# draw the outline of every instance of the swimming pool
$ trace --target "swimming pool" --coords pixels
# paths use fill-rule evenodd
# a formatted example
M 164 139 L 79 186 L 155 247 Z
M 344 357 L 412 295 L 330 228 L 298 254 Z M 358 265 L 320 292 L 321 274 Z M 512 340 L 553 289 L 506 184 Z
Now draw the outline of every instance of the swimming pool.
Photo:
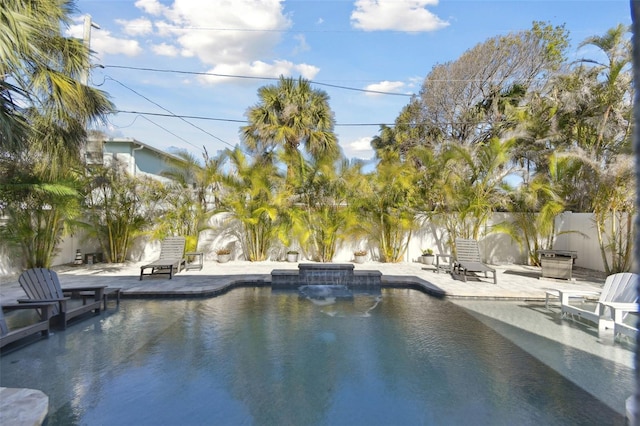
M 356 424 L 505 424 L 624 424 L 623 416 L 460 307 L 413 290 L 385 289 L 379 294 L 357 294 L 334 300 L 324 298 L 313 302 L 294 291 L 273 292 L 268 288 L 240 288 L 214 299 L 164 300 L 124 300 L 118 310 L 80 322 L 43 340 L 0 357 L 0 386 L 38 388 L 50 396 L 50 424 L 164 424 L 168 425 L 235 424 L 351 425 Z M 610 367 L 606 361 L 590 359 L 590 368 L 613 369 L 619 386 L 631 386 L 633 371 Z M 569 348 L 559 348 L 569 363 L 581 361 L 585 354 L 577 354 Z

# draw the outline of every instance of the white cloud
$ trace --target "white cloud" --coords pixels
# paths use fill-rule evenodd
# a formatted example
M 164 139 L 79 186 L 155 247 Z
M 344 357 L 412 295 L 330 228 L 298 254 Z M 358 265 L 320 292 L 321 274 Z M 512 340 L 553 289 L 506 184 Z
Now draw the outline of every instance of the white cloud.
M 208 71 L 209 73 L 227 75 L 239 75 L 251 77 L 271 77 L 276 78 L 282 75 L 286 77 L 300 75 L 307 79 L 313 79 L 319 71 L 319 68 L 306 64 L 295 64 L 289 61 L 279 60 L 272 63 L 268 63 L 261 61 L 255 61 L 250 63 L 222 64 L 216 66 Z M 232 77 L 216 76 L 202 76 L 199 80 L 211 84 L 216 84 L 225 81 L 229 81 Z
M 283 11 L 283 0 L 235 0 L 232 4 L 225 0 L 211 0 L 204 2 L 197 0 L 176 0 L 169 6 L 163 6 L 156 0 L 139 0 L 136 4 L 142 11 L 162 17 L 154 23 L 158 36 L 169 38 L 168 43 L 178 45 L 184 56 L 197 56 L 203 63 L 211 65 L 249 63 L 269 55 L 280 41 L 282 33 L 291 26 L 291 22 Z
M 176 46 L 170 45 L 166 43 L 160 43 L 162 44 L 154 45 L 152 47 L 152 51 L 157 54 L 162 56 L 166 56 L 173 57 L 178 56 L 180 53 L 179 49 Z
M 152 15 L 157 16 L 161 15 L 166 9 L 166 7 L 156 0 L 139 0 L 135 2 L 135 6 L 140 9 Z
M 434 31 L 446 27 L 449 23 L 442 20 L 427 9 L 426 6 L 434 6 L 438 4 L 439 0 L 357 0 L 355 3 L 355 9 L 351 15 L 352 26 L 366 31 L 391 30 L 410 32 L 417 32 Z
M 355 158 L 360 159 L 367 160 L 371 159 L 374 155 L 374 150 L 372 149 L 370 144 L 372 139 L 371 137 L 363 137 L 354 141 L 344 144 L 343 143 L 343 148 L 344 154 L 346 158 Z
M 142 53 L 142 49 L 137 41 L 118 38 L 111 36 L 108 31 L 105 31 L 92 37 L 91 42 L 92 49 L 101 54 L 123 54 L 131 57 L 136 56 Z
M 152 33 L 153 27 L 151 21 L 145 18 L 136 19 L 127 21 L 128 20 L 117 19 L 116 22 L 121 25 L 125 34 L 133 36 L 146 35 Z
M 366 90 L 377 92 L 384 92 L 397 93 L 405 84 L 399 81 L 383 81 L 378 83 L 377 83 L 366 86 Z M 372 93 L 370 92 L 365 95 L 372 96 L 379 96 L 382 94 L 376 93 Z
M 293 37 L 298 43 L 298 45 L 294 48 L 294 52 L 292 53 L 297 54 L 306 51 L 310 50 L 310 48 L 306 41 L 306 37 L 302 34 L 298 34 L 293 36 Z
M 136 56 L 143 52 L 137 40 L 124 39 L 112 36 L 110 31 L 103 29 L 92 29 L 90 35 L 90 43 L 91 49 L 97 54 L 95 60 L 100 61 L 103 54 L 123 54 L 127 56 Z M 83 18 L 81 17 L 75 21 L 80 23 L 69 26 L 67 33 L 70 37 L 83 38 L 84 31 Z

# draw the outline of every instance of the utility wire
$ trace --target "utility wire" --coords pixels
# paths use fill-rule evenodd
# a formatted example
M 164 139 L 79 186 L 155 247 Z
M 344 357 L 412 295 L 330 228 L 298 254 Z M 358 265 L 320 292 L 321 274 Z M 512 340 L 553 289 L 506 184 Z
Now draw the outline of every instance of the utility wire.
M 107 75 L 105 78 L 115 82 L 151 103 L 155 105 L 168 113 L 163 116 L 169 116 L 177 118 L 208 135 L 221 142 L 233 148 L 235 146 L 230 143 L 224 140 L 202 128 L 188 121 L 184 116 L 180 116 L 174 113 L 168 109 L 159 104 L 121 82 Z M 142 115 L 163 115 L 161 114 L 157 114 L 135 113 Z M 196 146 L 190 143 L 189 143 L 191 146 Z
M 182 115 L 178 115 L 171 113 L 160 113 L 140 111 L 122 110 L 115 110 L 116 113 L 129 114 L 136 114 L 142 116 L 147 115 L 151 116 L 170 117 L 184 119 L 191 119 L 211 121 L 216 121 L 238 123 L 248 124 L 248 120 L 229 119 L 200 116 Z M 397 123 L 345 123 L 341 124 L 336 122 L 335 127 L 365 127 L 385 125 L 388 126 L 395 126 Z
M 211 76 L 229 78 L 258 80 L 279 81 L 279 78 L 269 77 L 262 77 L 239 75 L 189 71 L 163 69 L 142 67 L 138 67 L 115 65 L 104 65 L 105 68 L 111 68 L 124 69 L 155 72 L 194 75 Z M 396 96 L 410 97 L 415 96 L 412 94 L 401 93 L 395 92 L 389 92 L 357 88 L 346 86 L 317 82 L 310 80 L 309 82 L 314 85 L 323 86 L 366 93 Z

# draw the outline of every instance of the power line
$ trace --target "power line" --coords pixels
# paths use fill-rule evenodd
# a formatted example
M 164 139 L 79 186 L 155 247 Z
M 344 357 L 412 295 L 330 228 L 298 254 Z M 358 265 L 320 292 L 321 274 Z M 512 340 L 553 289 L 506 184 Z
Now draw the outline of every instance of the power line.
M 186 120 L 186 117 L 180 116 L 140 93 L 121 82 L 107 75 L 105 78 L 115 82 L 151 103 L 155 105 L 168 113 L 164 116 L 169 116 L 177 118 L 208 135 L 221 142 L 233 148 L 235 146 L 230 143 L 224 140 L 202 128 Z M 155 114 L 135 113 L 142 116 L 147 115 L 153 115 Z M 190 143 L 189 144 L 199 149 L 200 148 Z
M 180 74 L 210 76 L 228 78 L 277 81 L 280 79 L 279 78 L 271 77 L 263 77 L 240 75 L 203 72 L 162 69 L 155 68 L 114 65 L 104 65 L 104 68 L 127 69 L 131 70 Z M 310 80 L 309 82 L 314 85 L 323 86 L 366 93 L 385 95 L 409 97 L 415 96 L 412 94 L 380 91 L 367 89 L 363 89 L 340 85 L 318 82 Z
M 184 119 L 191 119 L 211 121 L 218 121 L 227 122 L 248 124 L 247 120 L 230 119 L 187 115 L 178 115 L 171 113 L 160 113 L 140 111 L 122 110 L 115 110 L 116 113 L 131 114 L 136 114 L 141 116 L 150 115 L 148 116 L 170 117 Z M 395 126 L 397 123 L 342 123 L 342 124 L 336 122 L 335 127 L 364 127 L 385 125 L 388 126 Z

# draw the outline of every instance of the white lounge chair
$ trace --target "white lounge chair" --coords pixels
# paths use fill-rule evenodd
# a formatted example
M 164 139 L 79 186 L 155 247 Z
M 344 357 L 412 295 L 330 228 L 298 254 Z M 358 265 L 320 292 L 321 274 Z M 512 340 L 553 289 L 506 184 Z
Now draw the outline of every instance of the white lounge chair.
M 142 266 L 141 265 L 140 280 L 142 280 L 143 275 L 168 274 L 170 280 L 173 276 L 174 272 L 178 272 L 185 267 L 186 262 L 185 253 L 185 247 L 186 239 L 183 237 L 166 237 L 161 243 L 161 249 L 159 259 L 153 262 Z M 151 269 L 151 273 L 143 273 L 147 269 Z
M 456 246 L 456 259 L 454 263 L 454 271 L 462 273 L 463 281 L 466 282 L 467 276 L 467 272 L 483 272 L 485 277 L 489 278 L 487 274 L 490 271 L 493 275 L 493 280 L 494 284 L 497 284 L 496 270 L 484 264 L 481 260 L 478 242 L 472 239 L 466 239 L 458 238 L 455 240 Z
M 617 273 L 607 277 L 604 287 L 600 293 L 591 291 L 575 291 L 557 290 L 560 299 L 562 316 L 564 318 L 573 318 L 577 317 L 591 322 L 597 325 L 600 331 L 601 329 L 614 329 L 614 311 L 618 310 L 618 314 L 621 324 L 626 312 L 633 311 L 633 306 L 638 304 L 637 290 L 638 275 L 633 273 Z M 594 310 L 589 310 L 575 304 L 576 300 L 584 302 L 588 296 L 594 297 L 598 297 Z

